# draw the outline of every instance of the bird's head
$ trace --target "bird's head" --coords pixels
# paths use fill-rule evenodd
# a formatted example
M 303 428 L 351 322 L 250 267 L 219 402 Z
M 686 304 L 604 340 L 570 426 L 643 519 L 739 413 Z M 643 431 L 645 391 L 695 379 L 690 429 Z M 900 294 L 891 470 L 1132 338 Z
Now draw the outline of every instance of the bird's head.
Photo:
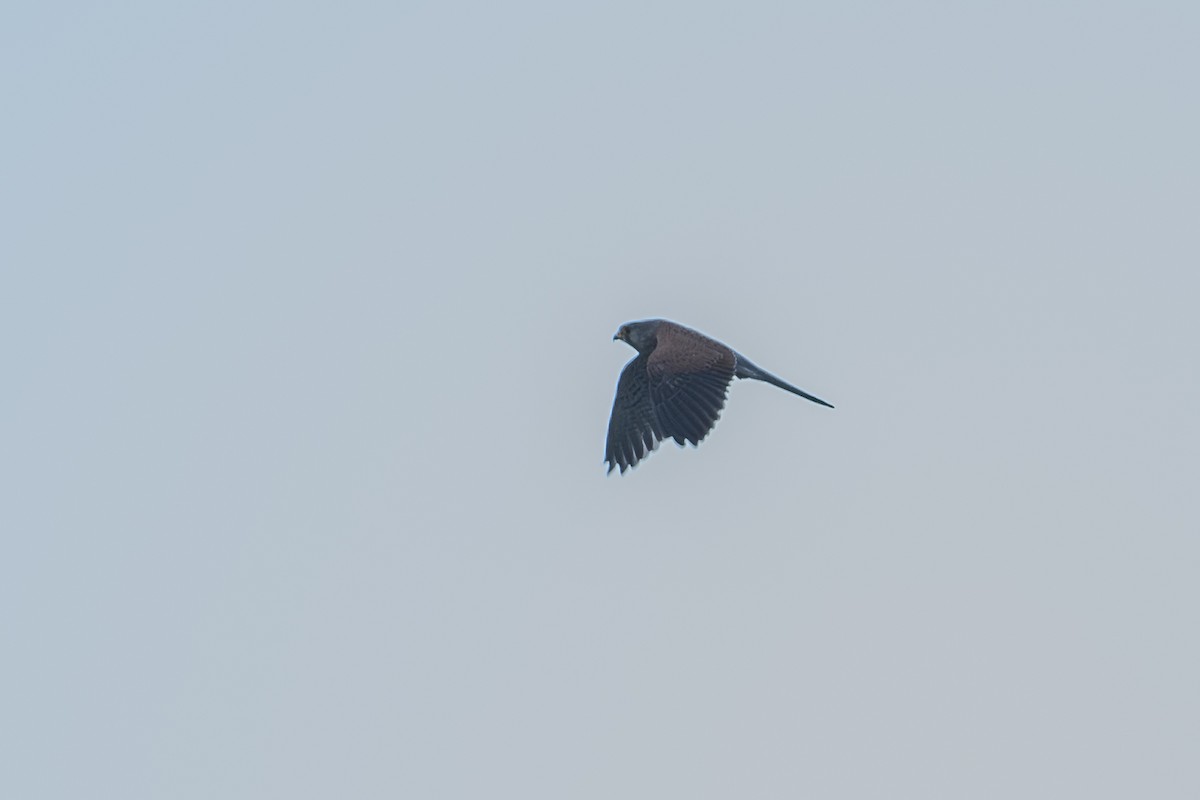
M 645 353 L 653 349 L 656 343 L 656 335 L 660 320 L 645 320 L 647 321 L 631 322 L 622 325 L 612 339 L 623 341 L 631 346 L 640 353 Z

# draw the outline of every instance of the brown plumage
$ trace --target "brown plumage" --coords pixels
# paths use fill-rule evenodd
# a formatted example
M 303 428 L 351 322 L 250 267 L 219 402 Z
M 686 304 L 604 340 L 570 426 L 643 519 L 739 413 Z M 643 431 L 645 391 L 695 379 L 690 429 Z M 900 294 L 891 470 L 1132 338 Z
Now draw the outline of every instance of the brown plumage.
M 610 472 L 617 467 L 623 472 L 647 456 L 662 439 L 673 438 L 680 447 L 687 442 L 697 446 L 713 428 L 724 405 L 728 386 L 734 377 L 762 380 L 832 409 L 830 404 L 787 383 L 756 366 L 727 346 L 698 332 L 673 322 L 658 319 L 624 324 L 614 337 L 631 345 L 639 353 L 623 370 L 619 380 L 609 425 L 605 458 Z

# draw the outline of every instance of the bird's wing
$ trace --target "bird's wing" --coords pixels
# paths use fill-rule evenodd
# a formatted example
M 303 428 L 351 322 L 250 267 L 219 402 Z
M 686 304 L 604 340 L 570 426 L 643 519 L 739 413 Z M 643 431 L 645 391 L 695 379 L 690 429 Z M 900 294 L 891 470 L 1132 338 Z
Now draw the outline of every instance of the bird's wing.
M 674 326 L 666 330 L 660 329 L 656 346 L 646 361 L 653 407 L 664 436 L 670 436 L 681 446 L 688 440 L 695 446 L 705 437 L 715 424 L 724 405 L 728 386 L 734 375 L 736 360 L 732 350 L 718 342 L 681 326 Z
M 635 465 L 650 452 L 665 435 L 657 418 L 651 396 L 645 356 L 640 355 L 626 365 L 619 379 L 609 424 L 605 459 L 608 463 L 608 472 L 618 465 L 621 472 Z

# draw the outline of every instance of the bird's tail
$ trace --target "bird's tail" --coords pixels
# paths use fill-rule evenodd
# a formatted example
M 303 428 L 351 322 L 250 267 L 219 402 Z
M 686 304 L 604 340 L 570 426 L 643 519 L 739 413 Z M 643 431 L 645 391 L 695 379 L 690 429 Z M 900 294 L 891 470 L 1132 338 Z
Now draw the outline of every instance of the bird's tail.
M 740 355 L 735 353 L 736 360 L 735 377 L 743 379 L 754 379 L 766 382 L 792 393 L 818 404 L 828 407 L 833 408 L 831 404 L 803 391 L 755 365 L 747 359 Z

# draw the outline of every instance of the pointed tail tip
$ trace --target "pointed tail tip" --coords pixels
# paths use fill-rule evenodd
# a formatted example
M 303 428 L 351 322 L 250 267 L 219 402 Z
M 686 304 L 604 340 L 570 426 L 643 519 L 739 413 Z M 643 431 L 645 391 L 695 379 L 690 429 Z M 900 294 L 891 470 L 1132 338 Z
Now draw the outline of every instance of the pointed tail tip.
M 789 386 L 789 390 L 798 395 L 817 404 L 833 409 L 834 407 L 832 404 L 806 392 Z

